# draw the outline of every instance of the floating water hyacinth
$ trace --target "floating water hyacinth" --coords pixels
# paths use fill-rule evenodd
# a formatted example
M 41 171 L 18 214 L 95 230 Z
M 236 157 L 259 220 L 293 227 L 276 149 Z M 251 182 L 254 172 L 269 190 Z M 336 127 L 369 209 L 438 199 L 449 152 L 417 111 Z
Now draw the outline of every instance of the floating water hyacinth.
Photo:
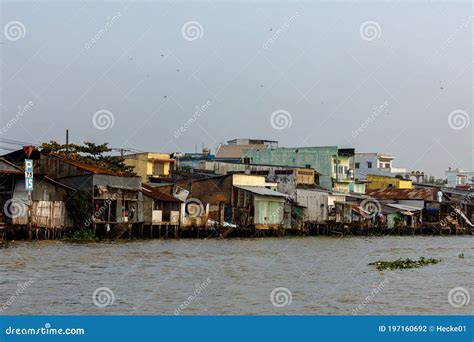
M 397 260 L 391 261 L 385 261 L 383 260 L 368 264 L 370 265 L 375 265 L 376 270 L 384 270 L 389 269 L 387 270 L 401 269 L 418 268 L 426 265 L 439 263 L 442 259 L 428 258 L 422 257 L 418 260 L 414 260 L 409 258 L 403 259 L 401 258 Z

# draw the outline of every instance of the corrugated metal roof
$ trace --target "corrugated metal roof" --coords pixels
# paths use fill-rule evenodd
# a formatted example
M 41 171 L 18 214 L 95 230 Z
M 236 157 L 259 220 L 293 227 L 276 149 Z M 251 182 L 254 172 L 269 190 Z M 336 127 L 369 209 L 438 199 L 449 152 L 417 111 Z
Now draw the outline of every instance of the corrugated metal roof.
M 405 205 L 396 203 L 392 203 L 390 204 L 384 204 L 389 207 L 390 207 L 404 211 L 416 212 L 422 210 L 422 208 L 418 207 Z
M 56 154 L 50 153 L 49 156 L 54 157 L 60 160 L 65 163 L 72 165 L 76 167 L 95 174 L 104 174 L 108 175 L 121 176 L 121 174 L 99 166 L 98 165 L 94 165 L 79 161 L 65 158 Z
M 428 200 L 435 200 L 437 195 L 437 189 L 418 188 L 410 189 L 393 189 L 389 188 L 387 189 L 367 190 L 367 195 L 379 199 L 399 199 Z
M 156 200 L 168 202 L 183 202 L 170 194 L 165 193 L 157 189 L 145 184 L 142 184 L 142 190 L 143 194 L 152 198 Z
M 236 186 L 237 188 L 254 193 L 255 194 L 266 196 L 286 197 L 289 197 L 289 195 L 272 190 L 264 187 L 246 186 Z

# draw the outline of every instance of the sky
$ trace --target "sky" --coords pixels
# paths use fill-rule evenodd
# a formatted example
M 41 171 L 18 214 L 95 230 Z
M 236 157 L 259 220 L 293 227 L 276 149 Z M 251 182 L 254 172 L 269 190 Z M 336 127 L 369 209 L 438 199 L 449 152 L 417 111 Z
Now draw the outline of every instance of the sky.
M 384 152 L 395 156 L 394 166 L 423 171 L 442 178 L 448 166 L 474 170 L 473 73 L 473 14 L 471 2 L 411 2 L 221 1 L 168 2 L 160 1 L 1 1 L 0 145 L 2 154 L 20 146 L 10 140 L 39 144 L 52 140 L 64 142 L 66 129 L 70 130 L 70 141 L 77 144 L 83 141 L 108 142 L 113 148 L 127 148 L 140 151 L 189 152 L 200 151 L 202 146 L 214 148 L 232 138 L 256 138 L 278 140 L 280 146 L 325 146 L 354 147 L 357 152 Z

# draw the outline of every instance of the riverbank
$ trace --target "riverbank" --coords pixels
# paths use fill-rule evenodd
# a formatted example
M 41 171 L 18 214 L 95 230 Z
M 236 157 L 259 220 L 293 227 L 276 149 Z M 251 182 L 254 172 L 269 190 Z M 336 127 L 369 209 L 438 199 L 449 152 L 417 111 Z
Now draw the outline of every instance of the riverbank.
M 71 230 L 55 234 L 40 228 L 34 228 L 31 235 L 31 240 L 103 240 L 136 239 L 140 240 L 147 239 L 180 239 L 184 238 L 197 239 L 255 238 L 301 236 L 385 236 L 389 235 L 404 236 L 424 235 L 431 236 L 474 235 L 474 230 L 468 227 L 459 227 L 455 229 L 438 226 L 423 226 L 415 228 L 403 226 L 392 228 L 380 226 L 370 226 L 366 227 L 336 224 L 318 224 L 299 229 L 284 228 L 278 229 L 261 229 L 230 226 L 212 226 L 189 228 L 184 229 L 179 227 L 157 226 L 144 227 L 143 225 L 122 225 L 116 226 L 109 231 L 101 234 L 90 230 Z M 17 228 L 4 236 L 6 240 L 29 240 L 30 236 L 26 227 Z

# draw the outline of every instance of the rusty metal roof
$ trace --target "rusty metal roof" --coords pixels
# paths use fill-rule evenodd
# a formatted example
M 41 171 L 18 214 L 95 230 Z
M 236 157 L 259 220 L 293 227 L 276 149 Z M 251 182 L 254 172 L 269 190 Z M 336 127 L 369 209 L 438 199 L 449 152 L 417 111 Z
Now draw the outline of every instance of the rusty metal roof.
M 393 189 L 390 188 L 386 189 L 367 190 L 366 194 L 372 197 L 379 199 L 385 199 L 402 200 L 406 199 L 419 200 L 436 200 L 437 194 L 438 189 L 432 188 L 425 188 L 403 189 Z
M 170 194 L 165 193 L 151 186 L 144 184 L 142 184 L 142 191 L 144 195 L 152 198 L 159 201 L 172 202 L 184 202 L 179 199 L 176 198 Z
M 106 168 L 100 166 L 87 163 L 71 159 L 68 159 L 53 153 L 50 153 L 46 155 L 48 155 L 52 157 L 54 157 L 66 163 L 76 167 L 95 174 L 102 174 L 116 176 L 122 176 L 122 174 L 112 171 Z

